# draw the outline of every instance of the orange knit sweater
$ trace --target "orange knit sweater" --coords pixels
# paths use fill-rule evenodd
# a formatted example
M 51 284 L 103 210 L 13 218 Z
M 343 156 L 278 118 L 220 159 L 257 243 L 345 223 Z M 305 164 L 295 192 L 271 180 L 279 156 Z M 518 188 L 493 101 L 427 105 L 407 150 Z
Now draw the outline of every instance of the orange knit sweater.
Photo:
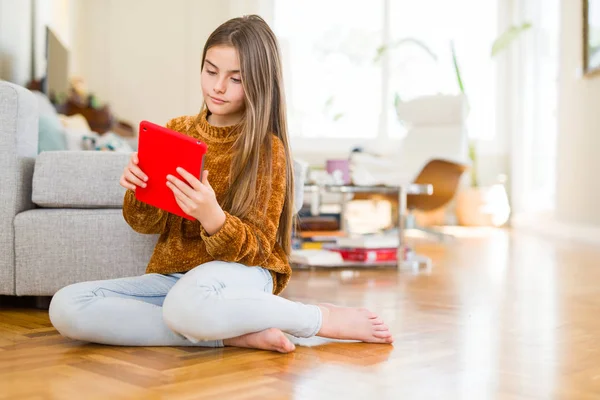
M 146 204 L 137 200 L 133 191 L 127 190 L 124 198 L 123 215 L 127 223 L 137 232 L 147 234 L 161 234 L 145 272 L 166 274 L 188 271 L 201 264 L 215 260 L 240 263 L 249 266 L 260 266 L 270 270 L 274 281 L 274 294 L 281 293 L 290 279 L 291 269 L 286 255 L 283 249 L 276 241 L 276 235 L 284 201 L 286 182 L 286 164 L 284 148 L 279 138 L 274 136 L 272 151 L 272 174 L 266 173 L 259 175 L 257 187 L 260 206 L 243 219 L 230 214 L 225 209 L 226 220 L 222 228 L 210 237 L 198 221 L 191 221 Z M 167 127 L 178 132 L 203 140 L 208 146 L 208 151 L 205 157 L 204 167 L 210 172 L 209 181 L 216 194 L 219 204 L 223 204 L 224 195 L 229 184 L 229 171 L 233 156 L 231 147 L 236 137 L 231 127 L 214 127 L 207 122 L 206 111 L 197 116 L 187 116 L 176 118 L 168 122 Z M 267 204 L 266 211 L 263 204 Z

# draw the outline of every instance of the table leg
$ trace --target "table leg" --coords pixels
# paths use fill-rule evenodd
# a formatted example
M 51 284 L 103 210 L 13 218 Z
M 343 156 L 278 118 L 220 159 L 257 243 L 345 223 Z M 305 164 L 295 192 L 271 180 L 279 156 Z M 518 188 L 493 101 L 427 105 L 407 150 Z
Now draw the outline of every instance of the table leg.
M 348 204 L 350 200 L 350 194 L 346 193 L 342 193 L 341 196 L 342 196 L 341 211 L 340 215 L 341 231 L 342 231 L 347 235 L 351 234 L 350 233 L 348 222 L 347 218 Z
M 321 191 L 320 187 L 315 190 L 311 190 L 310 195 L 311 196 L 310 203 L 310 212 L 312 216 L 317 216 L 320 214 L 321 198 Z
M 399 243 L 397 253 L 398 269 L 405 270 L 410 270 L 416 273 L 420 272 L 422 270 L 429 271 L 432 266 L 432 262 L 430 258 L 422 255 L 417 254 L 409 249 L 405 241 L 406 216 L 407 208 L 407 197 L 406 190 L 401 186 L 398 191 L 398 241 Z

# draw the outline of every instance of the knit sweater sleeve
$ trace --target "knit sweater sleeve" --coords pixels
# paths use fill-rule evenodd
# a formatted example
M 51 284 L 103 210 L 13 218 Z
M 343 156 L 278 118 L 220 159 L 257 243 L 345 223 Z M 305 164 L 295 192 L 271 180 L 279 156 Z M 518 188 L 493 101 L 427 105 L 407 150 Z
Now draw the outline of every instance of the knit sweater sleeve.
M 160 234 L 166 231 L 168 212 L 147 204 L 138 200 L 137 199 L 134 191 L 127 189 L 124 199 L 123 208 L 123 215 L 126 222 L 130 225 L 132 229 L 139 233 L 146 234 Z
M 167 222 L 169 213 L 156 207 L 147 204 L 136 199 L 134 191 L 128 189 L 125 194 L 123 205 L 123 215 L 126 222 L 130 225 L 132 229 L 139 233 L 148 234 L 160 234 L 165 232 L 167 227 Z M 167 128 L 179 131 L 182 129 L 186 119 L 184 116 L 170 120 L 166 125 Z
M 201 235 L 207 251 L 214 259 L 231 262 L 236 262 L 251 266 L 262 266 L 271 254 L 276 243 L 277 232 L 285 198 L 286 190 L 286 169 L 285 152 L 283 146 L 279 140 L 274 137 L 272 172 L 268 179 L 259 180 L 258 207 L 251 211 L 248 216 L 242 219 L 225 211 L 226 219 L 221 229 L 211 236 L 201 226 Z M 267 204 L 266 210 L 263 204 Z

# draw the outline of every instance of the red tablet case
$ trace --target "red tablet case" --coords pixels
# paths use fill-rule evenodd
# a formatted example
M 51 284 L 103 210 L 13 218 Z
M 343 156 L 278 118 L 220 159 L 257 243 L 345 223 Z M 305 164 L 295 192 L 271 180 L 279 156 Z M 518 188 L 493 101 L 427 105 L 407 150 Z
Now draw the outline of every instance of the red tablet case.
M 190 220 L 195 220 L 195 218 L 185 213 L 179 206 L 172 191 L 166 184 L 168 174 L 175 176 L 187 184 L 186 180 L 175 170 L 180 166 L 200 180 L 203 168 L 204 158 L 207 151 L 207 145 L 202 141 L 147 121 L 141 121 L 139 129 L 138 150 L 139 168 L 149 177 L 146 188 L 137 187 L 135 193 L 138 200 Z

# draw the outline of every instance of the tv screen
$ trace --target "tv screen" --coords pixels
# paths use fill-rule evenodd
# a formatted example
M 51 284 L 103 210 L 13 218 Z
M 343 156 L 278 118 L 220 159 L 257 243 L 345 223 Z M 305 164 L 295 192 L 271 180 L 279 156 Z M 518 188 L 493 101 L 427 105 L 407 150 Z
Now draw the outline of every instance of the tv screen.
M 54 32 L 48 27 L 46 27 L 46 76 L 44 88 L 44 92 L 51 99 L 67 98 L 69 85 L 69 51 L 62 43 Z

